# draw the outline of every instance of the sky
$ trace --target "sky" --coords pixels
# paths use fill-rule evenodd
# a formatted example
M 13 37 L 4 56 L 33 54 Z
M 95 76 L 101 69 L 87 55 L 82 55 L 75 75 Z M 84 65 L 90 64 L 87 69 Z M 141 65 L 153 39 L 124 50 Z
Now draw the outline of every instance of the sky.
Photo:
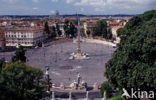
M 156 0 L 0 0 L 0 15 L 54 15 L 56 12 L 57 9 L 61 15 L 64 14 L 74 14 L 79 13 L 77 14 L 93 15 L 97 15 L 116 14 L 140 14 L 148 10 L 155 9 L 156 9 Z

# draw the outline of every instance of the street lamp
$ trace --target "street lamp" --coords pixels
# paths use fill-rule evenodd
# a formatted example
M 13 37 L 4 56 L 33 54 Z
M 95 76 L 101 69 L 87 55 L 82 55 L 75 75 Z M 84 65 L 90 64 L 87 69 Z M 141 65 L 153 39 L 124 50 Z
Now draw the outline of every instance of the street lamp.
M 55 54 L 55 62 L 57 62 L 57 51 Z
M 48 83 L 47 83 L 48 85 L 47 89 L 47 93 L 50 93 L 50 85 L 49 87 L 50 82 L 49 71 L 49 66 L 45 66 L 46 70 L 45 75 L 45 79 L 46 79 Z

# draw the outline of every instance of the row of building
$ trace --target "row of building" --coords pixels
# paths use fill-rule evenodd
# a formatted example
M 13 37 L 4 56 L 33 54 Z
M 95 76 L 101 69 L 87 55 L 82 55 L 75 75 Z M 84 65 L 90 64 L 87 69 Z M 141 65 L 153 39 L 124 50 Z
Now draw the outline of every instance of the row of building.
M 122 20 L 117 20 L 113 21 L 107 21 L 107 26 L 110 30 L 111 29 L 112 34 L 113 38 L 115 41 L 115 42 L 119 43 L 120 41 L 120 39 L 117 35 L 117 31 L 119 28 L 123 28 L 127 22 L 126 20 L 120 21 Z M 96 24 L 97 20 L 92 20 L 94 21 L 88 21 L 84 22 L 83 27 L 85 35 L 87 35 L 88 30 L 89 31 L 91 35 L 92 35 L 96 26 Z
M 16 20 L 14 21 L 4 21 L 0 23 L 0 28 L 1 26 L 0 33 L 0 46 L 2 49 L 4 45 L 8 47 L 14 47 L 20 45 L 28 47 L 33 46 L 37 46 L 38 44 L 43 42 L 47 37 L 47 36 L 44 31 L 44 27 L 43 23 L 37 23 L 30 21 L 22 21 Z M 83 34 L 85 37 L 89 37 L 87 33 L 87 31 L 90 31 L 90 34 L 93 34 L 97 21 L 101 18 L 91 18 L 93 19 L 85 18 L 81 18 L 81 23 L 81 27 Z M 115 38 L 116 42 L 119 42 L 121 38 L 117 37 L 117 32 L 116 34 L 117 29 L 124 27 L 125 23 L 126 25 L 127 20 L 119 20 L 109 21 L 108 19 L 107 24 L 107 26 L 112 29 L 113 38 Z M 59 22 L 59 27 L 62 33 L 62 37 L 65 33 L 64 32 L 64 24 L 63 22 Z M 56 28 L 56 20 L 53 19 L 53 20 L 48 21 L 50 27 L 55 26 Z M 75 21 L 77 19 L 73 18 L 69 20 Z M 70 19 L 65 19 L 62 21 L 68 20 Z M 57 17 L 57 23 L 59 19 Z

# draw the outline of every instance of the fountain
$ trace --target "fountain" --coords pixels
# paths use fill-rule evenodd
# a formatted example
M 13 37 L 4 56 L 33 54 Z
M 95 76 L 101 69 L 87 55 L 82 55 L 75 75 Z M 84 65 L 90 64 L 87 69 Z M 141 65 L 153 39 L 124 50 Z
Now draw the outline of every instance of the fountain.
M 77 75 L 77 80 L 75 81 L 74 79 L 74 83 L 73 81 L 69 86 L 66 86 L 61 83 L 59 87 L 52 87 L 51 91 L 52 90 L 53 91 L 58 90 L 69 91 L 73 91 L 71 90 L 76 91 L 74 90 L 78 91 L 76 90 L 82 91 L 86 91 L 87 89 L 87 84 L 84 80 L 83 82 L 81 75 L 80 77 L 80 74 Z

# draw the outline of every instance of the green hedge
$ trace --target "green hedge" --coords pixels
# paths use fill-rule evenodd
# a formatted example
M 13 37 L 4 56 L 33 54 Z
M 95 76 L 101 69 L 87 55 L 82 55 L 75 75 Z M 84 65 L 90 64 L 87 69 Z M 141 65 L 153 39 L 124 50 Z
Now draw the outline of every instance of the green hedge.
M 111 98 L 113 95 L 113 87 L 110 83 L 106 81 L 107 82 L 102 83 L 100 91 L 100 95 L 102 99 L 103 97 L 104 91 L 106 91 L 106 96 L 107 98 Z
M 119 96 L 113 97 L 107 100 L 126 100 L 123 96 L 122 98 L 120 94 Z

